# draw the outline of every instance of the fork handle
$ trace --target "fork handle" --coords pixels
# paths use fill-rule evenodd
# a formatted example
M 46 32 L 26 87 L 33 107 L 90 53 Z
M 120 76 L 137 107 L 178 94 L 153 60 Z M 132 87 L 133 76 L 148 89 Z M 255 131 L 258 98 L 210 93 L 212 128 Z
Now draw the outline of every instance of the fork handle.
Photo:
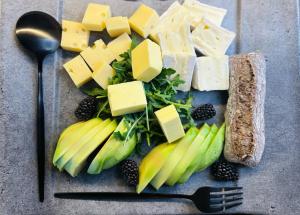
M 97 200 L 101 201 L 112 200 L 136 200 L 155 199 L 161 199 L 180 198 L 191 199 L 191 195 L 177 194 L 173 194 L 153 193 L 144 193 L 136 194 L 138 193 L 120 192 L 68 192 L 66 193 L 56 193 L 55 192 L 54 197 L 58 198 L 69 199 L 91 200 Z

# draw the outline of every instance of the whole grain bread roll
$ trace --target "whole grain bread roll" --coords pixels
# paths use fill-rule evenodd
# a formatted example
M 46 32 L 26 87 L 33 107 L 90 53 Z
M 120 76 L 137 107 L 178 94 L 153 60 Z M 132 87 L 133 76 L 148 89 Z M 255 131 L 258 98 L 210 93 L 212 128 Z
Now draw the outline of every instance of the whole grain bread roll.
M 230 78 L 229 97 L 225 114 L 226 131 L 225 138 L 224 156 L 229 161 L 252 167 L 256 166 L 260 161 L 264 150 L 265 142 L 264 115 L 264 106 L 266 86 L 266 80 L 265 75 L 266 71 L 265 58 L 260 52 L 252 53 L 234 56 L 230 57 Z

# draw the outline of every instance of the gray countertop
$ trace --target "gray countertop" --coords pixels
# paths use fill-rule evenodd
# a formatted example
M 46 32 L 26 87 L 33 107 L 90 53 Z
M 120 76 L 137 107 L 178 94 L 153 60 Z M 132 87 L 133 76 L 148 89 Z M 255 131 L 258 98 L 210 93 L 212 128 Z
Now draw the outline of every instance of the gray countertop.
M 57 138 L 62 128 L 75 121 L 72 111 L 83 96 L 73 85 L 62 68 L 62 63 L 74 55 L 60 51 L 56 54 L 47 58 L 44 67 L 47 154 L 46 171 L 46 195 L 44 204 L 39 204 L 37 196 L 37 187 L 35 146 L 36 66 L 34 59 L 19 48 L 14 36 L 15 23 L 19 16 L 30 10 L 41 10 L 49 13 L 58 19 L 63 18 L 80 21 L 89 0 L 0 0 L 0 154 L 0 214 L 146 214 L 189 214 L 198 212 L 192 203 L 184 201 L 152 202 L 105 202 L 58 200 L 53 198 L 53 193 L 57 191 L 126 191 L 130 190 L 118 178 L 116 169 L 110 170 L 99 176 L 92 177 L 85 174 L 73 179 L 66 174 L 60 174 L 51 165 L 51 159 Z M 265 107 L 266 137 L 266 148 L 261 164 L 255 169 L 241 168 L 241 178 L 238 183 L 245 188 L 245 200 L 242 206 L 231 211 L 246 211 L 269 214 L 299 214 L 300 206 L 300 140 L 299 136 L 300 126 L 299 27 L 299 2 L 295 0 L 243 0 L 203 0 L 203 2 L 227 8 L 228 12 L 223 25 L 237 33 L 237 39 L 229 50 L 230 54 L 260 50 L 267 56 L 267 94 Z M 205 185 L 225 185 L 212 181 L 208 176 L 208 171 L 193 176 L 187 184 L 172 188 L 164 187 L 161 192 L 192 193 L 197 187 Z M 94 0 L 91 2 L 104 2 L 110 4 L 114 15 L 130 15 L 140 2 L 117 0 Z M 216 93 L 201 94 L 196 92 L 196 102 L 212 101 L 218 108 L 219 114 L 217 121 L 222 119 L 224 105 L 220 94 Z M 169 6 L 172 1 L 144 0 L 143 2 L 154 7 L 161 13 Z

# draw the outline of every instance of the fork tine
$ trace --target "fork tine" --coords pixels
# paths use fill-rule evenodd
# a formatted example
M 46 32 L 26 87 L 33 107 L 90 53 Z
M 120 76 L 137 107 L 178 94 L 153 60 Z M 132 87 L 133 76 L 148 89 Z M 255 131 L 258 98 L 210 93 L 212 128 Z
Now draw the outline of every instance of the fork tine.
M 244 203 L 241 201 L 237 202 L 227 203 L 225 203 L 224 207 L 225 205 L 225 209 L 227 209 L 238 206 Z
M 237 190 L 241 190 L 244 188 L 242 187 L 209 187 L 210 192 L 215 192 L 230 191 Z
M 210 196 L 214 198 L 221 198 L 222 196 L 226 196 L 226 197 L 238 195 L 243 195 L 243 192 L 235 192 L 229 191 L 226 191 L 222 192 L 218 192 L 210 193 Z
M 210 207 L 213 208 L 219 208 L 223 207 L 225 209 L 231 208 L 242 204 L 243 202 L 239 200 L 235 200 L 231 202 L 229 202 L 218 204 L 211 204 Z
M 222 194 L 231 193 L 235 191 L 240 191 L 244 188 L 240 187 L 223 187 L 218 188 L 210 188 L 210 193 L 217 193 Z
M 243 200 L 243 197 L 238 197 L 240 198 L 228 199 L 230 200 L 225 200 L 226 203 L 235 202 L 233 201 Z
M 242 200 L 243 198 L 242 196 L 238 195 L 236 196 L 231 197 L 219 198 L 210 198 L 210 203 L 215 204 L 222 204 L 224 202 L 228 203 L 229 202 L 237 201 L 238 200 Z

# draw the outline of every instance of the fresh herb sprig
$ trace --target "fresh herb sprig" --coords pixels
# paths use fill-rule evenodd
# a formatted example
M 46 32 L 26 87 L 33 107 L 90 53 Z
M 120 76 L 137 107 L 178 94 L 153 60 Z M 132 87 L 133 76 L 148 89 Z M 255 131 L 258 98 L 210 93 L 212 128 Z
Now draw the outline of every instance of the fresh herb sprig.
M 143 83 L 148 104 L 144 112 L 130 114 L 124 115 L 127 128 L 128 128 L 126 132 L 114 132 L 115 137 L 126 142 L 132 135 L 136 135 L 139 143 L 146 141 L 148 145 L 165 141 L 165 139 L 154 113 L 155 111 L 172 104 L 175 106 L 186 129 L 195 124 L 191 116 L 192 101 L 192 97 L 189 93 L 186 99 L 177 99 L 177 87 L 185 82 L 179 78 L 181 77 L 171 68 L 163 68 L 161 72 L 158 76 L 148 83 Z M 121 60 L 112 62 L 112 66 L 116 72 L 116 75 L 108 82 L 111 84 L 116 84 L 133 81 L 134 80 L 132 72 L 131 56 L 131 52 L 138 44 L 137 40 L 133 37 L 131 48 L 126 52 L 120 55 Z M 107 116 L 110 111 L 107 96 L 107 91 L 97 87 L 82 91 L 91 96 L 95 96 L 101 100 L 97 117 Z

